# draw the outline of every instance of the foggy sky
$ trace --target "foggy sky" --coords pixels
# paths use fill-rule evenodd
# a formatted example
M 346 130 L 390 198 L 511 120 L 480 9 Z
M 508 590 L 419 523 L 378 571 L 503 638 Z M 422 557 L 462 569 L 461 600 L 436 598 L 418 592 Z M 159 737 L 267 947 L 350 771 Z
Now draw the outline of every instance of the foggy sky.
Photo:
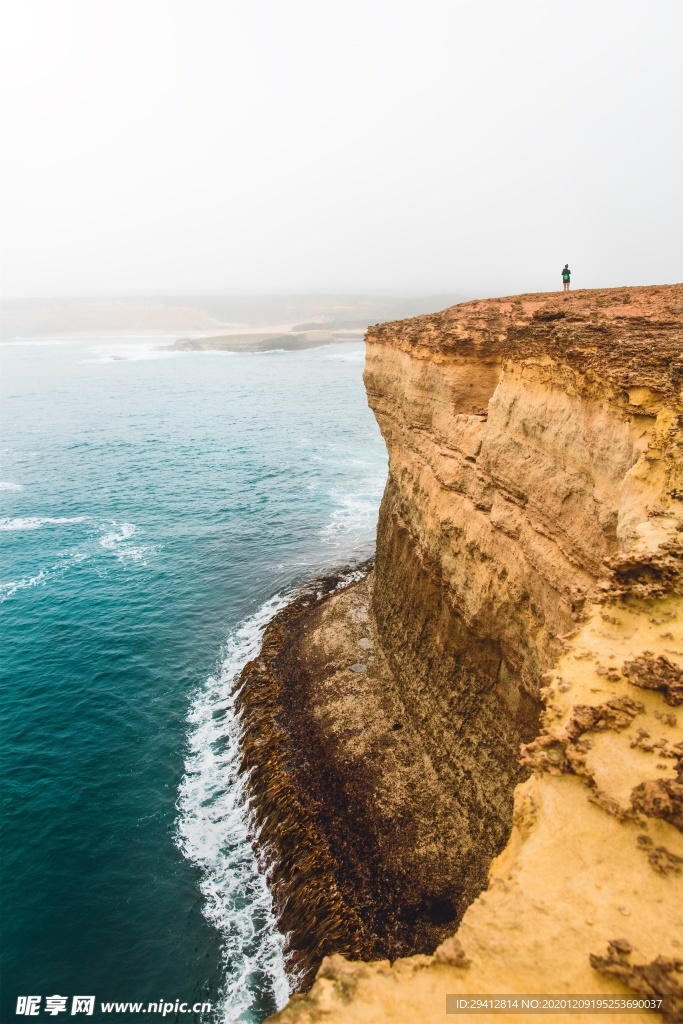
M 103 294 L 184 291 L 442 291 L 485 295 L 560 288 L 560 267 L 569 260 L 575 288 L 667 282 L 683 278 L 681 5 L 667 2 L 455 2 L 356 0 L 5 0 L 0 20 L 2 293 L 6 296 Z

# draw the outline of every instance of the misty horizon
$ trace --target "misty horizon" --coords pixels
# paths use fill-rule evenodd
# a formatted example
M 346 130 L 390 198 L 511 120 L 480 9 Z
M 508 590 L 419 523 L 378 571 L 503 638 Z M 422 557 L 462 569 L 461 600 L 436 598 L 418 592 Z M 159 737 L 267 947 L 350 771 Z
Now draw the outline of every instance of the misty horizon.
M 4 9 L 0 82 L 6 99 L 2 114 L 2 296 L 8 299 L 244 294 L 455 294 L 480 297 L 557 289 L 565 262 L 573 268 L 573 288 L 674 282 L 683 276 L 681 97 L 681 7 L 676 3 L 426 3 L 321 4 L 300 0 L 287 5 L 146 0 L 144 4 L 33 1 Z
M 361 330 L 378 321 L 401 319 L 453 305 L 469 297 L 452 293 L 431 296 L 385 295 L 356 295 L 236 294 L 192 295 L 179 293 L 171 296 L 147 296 L 68 298 L 33 298 L 0 300 L 0 338 L 5 341 L 52 335 L 80 335 L 87 332 L 141 331 L 148 334 L 205 335 L 225 331 L 233 334 L 235 328 L 273 327 L 304 330 L 324 326 L 332 330 Z

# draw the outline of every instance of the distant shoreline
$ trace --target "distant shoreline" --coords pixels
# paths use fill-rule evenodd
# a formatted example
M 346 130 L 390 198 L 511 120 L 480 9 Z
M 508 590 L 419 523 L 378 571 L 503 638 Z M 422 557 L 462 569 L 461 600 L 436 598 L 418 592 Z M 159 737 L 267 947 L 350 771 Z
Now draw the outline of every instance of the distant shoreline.
M 226 334 L 207 337 L 181 338 L 171 345 L 161 346 L 167 351 L 222 351 L 240 353 L 279 351 L 296 351 L 320 347 L 335 343 L 353 342 L 357 343 L 363 340 L 364 330 L 346 331 L 311 330 L 295 333 L 260 333 Z
M 0 300 L 0 340 L 36 340 L 42 338 L 70 340 L 96 335 L 102 337 L 128 336 L 185 339 L 257 333 L 289 333 L 362 331 L 372 324 L 406 318 L 450 306 L 464 299 L 464 295 L 448 294 L 417 297 L 370 295 L 217 295 L 194 296 L 179 294 L 175 296 L 7 299 Z
M 38 334 L 18 334 L 12 337 L 4 336 L 0 338 L 0 344 L 9 343 L 33 342 L 50 340 L 61 341 L 73 341 L 96 338 L 138 338 L 190 340 L 216 337 L 217 328 L 210 329 L 184 330 L 180 338 L 181 331 L 168 328 L 141 328 L 123 327 L 119 328 L 44 331 Z M 277 333 L 288 333 L 296 325 L 287 324 L 264 324 L 257 327 L 246 325 L 228 325 L 217 329 L 222 331 L 220 336 Z

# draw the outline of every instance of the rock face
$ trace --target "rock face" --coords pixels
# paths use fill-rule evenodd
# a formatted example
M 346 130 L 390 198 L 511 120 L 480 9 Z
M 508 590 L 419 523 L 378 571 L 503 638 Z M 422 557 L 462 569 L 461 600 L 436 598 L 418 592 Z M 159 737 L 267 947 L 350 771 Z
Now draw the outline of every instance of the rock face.
M 665 1020 L 678 1020 L 683 1012 L 683 688 L 683 286 L 528 296 L 463 304 L 439 313 L 369 329 L 365 384 L 389 452 L 389 476 L 380 514 L 375 568 L 369 577 L 295 610 L 260 667 L 247 667 L 243 692 L 248 722 L 245 766 L 257 764 L 264 720 L 256 712 L 259 678 L 274 695 L 269 727 L 281 750 L 276 787 L 288 786 L 300 825 L 319 850 L 303 888 L 293 858 L 282 857 L 282 833 L 269 844 L 277 902 L 282 909 L 296 896 L 298 913 L 288 919 L 293 959 L 306 979 L 324 952 L 375 960 L 367 965 L 328 955 L 312 988 L 273 1018 L 284 1022 L 443 1021 L 446 993 L 605 993 L 667 996 Z M 255 788 L 255 807 L 269 806 L 271 834 L 276 832 L 277 794 Z M 301 954 L 308 905 L 319 938 Z

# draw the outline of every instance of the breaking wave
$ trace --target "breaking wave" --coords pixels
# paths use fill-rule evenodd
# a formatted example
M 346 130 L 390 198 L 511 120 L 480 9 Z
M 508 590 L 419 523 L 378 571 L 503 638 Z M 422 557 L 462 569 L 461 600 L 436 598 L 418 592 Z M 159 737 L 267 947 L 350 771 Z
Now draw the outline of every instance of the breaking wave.
M 220 934 L 225 976 L 223 993 L 223 1020 L 261 1020 L 250 1012 L 256 1001 L 270 998 L 279 1009 L 291 994 L 284 961 L 284 936 L 278 932 L 266 879 L 260 872 L 252 849 L 244 779 L 239 772 L 239 744 L 240 726 L 235 707 L 235 683 L 244 665 L 258 653 L 264 629 L 274 614 L 286 604 L 287 599 L 276 595 L 239 626 L 228 639 L 219 673 L 210 677 L 195 697 L 188 715 L 188 751 L 178 797 L 177 845 L 187 859 L 198 866 L 201 872 L 200 890 L 204 898 L 204 915 Z
M 374 531 L 377 519 L 377 510 L 386 481 L 386 471 L 383 467 L 381 472 L 365 479 L 361 488 L 355 488 L 349 491 L 338 489 L 329 492 L 336 506 L 330 514 L 328 522 L 321 529 L 321 538 L 326 545 L 352 550 L 355 545 L 372 544 L 374 540 Z

